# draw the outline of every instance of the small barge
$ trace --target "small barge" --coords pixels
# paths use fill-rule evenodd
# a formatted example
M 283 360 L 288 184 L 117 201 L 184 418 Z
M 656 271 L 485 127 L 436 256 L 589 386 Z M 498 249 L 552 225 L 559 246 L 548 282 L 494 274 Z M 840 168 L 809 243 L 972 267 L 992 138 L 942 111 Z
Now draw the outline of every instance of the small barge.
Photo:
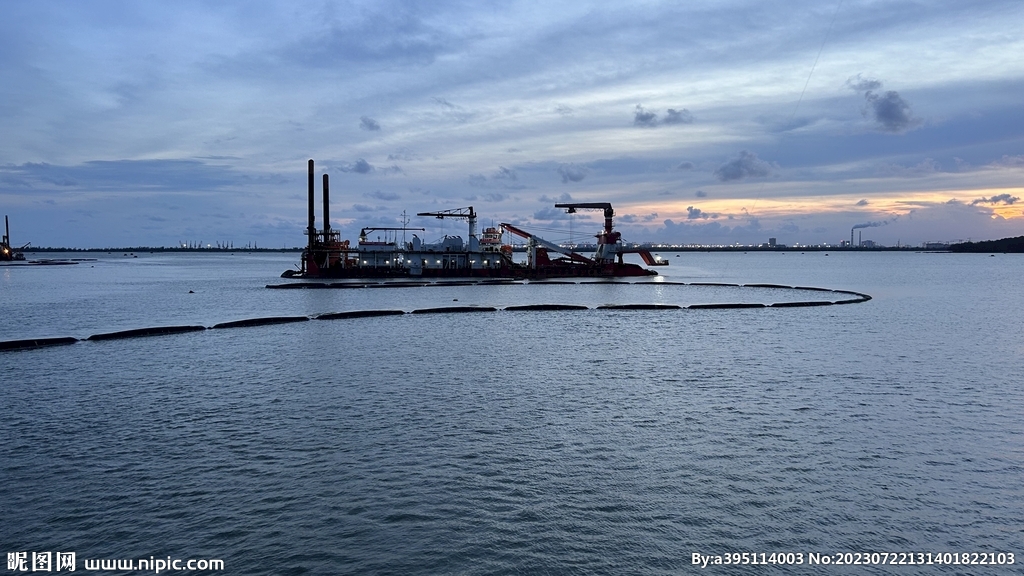
M 628 277 L 658 275 L 655 271 L 622 260 L 625 253 L 638 253 L 648 266 L 668 265 L 667 261 L 654 258 L 646 249 L 628 249 L 622 246 L 620 233 L 613 230 L 612 220 L 614 213 L 610 203 L 575 203 L 554 205 L 571 213 L 579 209 L 598 209 L 604 211 L 604 228 L 597 236 L 597 250 L 591 258 L 543 239 L 510 224 L 502 223 L 499 228 L 488 227 L 478 236 L 476 211 L 471 207 L 416 214 L 427 217 L 464 219 L 468 221 L 468 235 L 465 241 L 459 236 L 445 236 L 440 242 L 426 243 L 414 233 L 411 242 L 398 242 L 397 231 L 422 231 L 424 228 L 363 228 L 355 245 L 341 238 L 339 232 L 331 228 L 329 217 L 329 177 L 323 174 L 323 229 L 316 229 L 314 187 L 314 160 L 308 160 L 308 225 L 306 231 L 308 242 L 301 256 L 300 269 L 284 271 L 282 278 L 356 279 L 361 278 L 465 278 L 540 279 L 566 277 Z M 501 242 L 505 231 L 526 239 L 526 263 L 513 261 L 513 246 Z M 370 231 L 396 231 L 394 240 L 371 241 L 366 237 Z

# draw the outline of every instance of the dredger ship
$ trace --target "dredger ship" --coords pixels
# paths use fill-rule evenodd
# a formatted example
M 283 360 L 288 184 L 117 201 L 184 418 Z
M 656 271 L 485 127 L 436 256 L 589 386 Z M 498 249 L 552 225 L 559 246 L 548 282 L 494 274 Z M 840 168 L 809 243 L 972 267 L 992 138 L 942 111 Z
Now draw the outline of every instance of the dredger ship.
M 329 176 L 323 174 L 323 229 L 316 229 L 314 187 L 314 160 L 308 160 L 308 243 L 301 256 L 300 269 L 285 271 L 281 277 L 315 279 L 405 278 L 418 279 L 465 278 L 536 279 L 575 277 L 609 278 L 658 275 L 655 271 L 623 260 L 623 254 L 637 253 L 648 266 L 668 265 L 668 261 L 655 258 L 647 249 L 628 249 L 623 246 L 620 233 L 613 230 L 614 212 L 610 203 L 566 203 L 554 205 L 571 213 L 581 209 L 595 209 L 604 211 L 604 228 L 597 236 L 597 247 L 592 258 L 548 241 L 510 224 L 502 223 L 499 228 L 489 227 L 477 235 L 477 213 L 471 207 L 416 214 L 425 217 L 467 219 L 469 236 L 465 242 L 460 236 L 445 236 L 440 242 L 426 243 L 414 233 L 411 242 L 397 241 L 397 232 L 420 231 L 424 228 L 390 227 L 363 228 L 355 245 L 341 238 L 339 232 L 330 227 Z M 527 259 L 525 263 L 513 261 L 513 246 L 502 242 L 505 231 L 525 239 Z M 372 241 L 366 236 L 373 231 L 396 232 L 394 240 Z

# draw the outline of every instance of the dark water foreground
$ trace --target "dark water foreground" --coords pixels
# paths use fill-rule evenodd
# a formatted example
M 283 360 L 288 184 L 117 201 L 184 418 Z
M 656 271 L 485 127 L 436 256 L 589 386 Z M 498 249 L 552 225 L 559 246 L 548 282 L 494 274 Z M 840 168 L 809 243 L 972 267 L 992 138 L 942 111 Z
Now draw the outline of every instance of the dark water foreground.
M 875 300 L 854 306 L 717 310 L 577 310 L 511 313 L 407 315 L 269 325 L 0 353 L 0 507 L 2 552 L 75 551 L 78 559 L 111 558 L 223 559 L 230 574 L 546 574 L 811 573 L 1019 573 L 1024 557 L 1024 439 L 1021 367 L 1024 362 L 1021 263 L 1010 256 L 895 254 L 825 256 L 723 254 L 674 259 L 669 280 L 821 285 L 870 293 Z M 101 262 L 82 286 L 19 276 L 0 278 L 5 294 L 25 296 L 15 309 L 38 321 L 14 330 L 7 324 L 2 338 L 91 333 L 138 327 L 144 319 L 209 325 L 241 318 L 395 307 L 405 309 L 457 303 L 502 306 L 540 301 L 596 306 L 640 302 L 636 286 L 609 285 L 567 294 L 563 285 L 538 295 L 470 287 L 366 291 L 267 291 L 259 280 L 281 266 L 274 260 L 202 261 L 165 257 L 141 263 Z M 1016 565 L 981 567 L 693 567 L 692 553 L 1014 552 Z M 667 292 L 645 296 L 653 304 L 705 301 L 708 294 Z

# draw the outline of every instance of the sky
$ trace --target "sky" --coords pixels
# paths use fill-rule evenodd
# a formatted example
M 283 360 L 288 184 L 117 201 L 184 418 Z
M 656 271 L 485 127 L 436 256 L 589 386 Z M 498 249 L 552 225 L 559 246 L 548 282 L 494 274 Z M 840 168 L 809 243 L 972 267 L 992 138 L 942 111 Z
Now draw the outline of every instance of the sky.
M 173 246 L 183 242 L 281 247 L 305 245 L 307 160 L 316 160 L 318 228 L 321 173 L 330 174 L 331 226 L 353 241 L 363 226 L 401 226 L 404 214 L 429 242 L 448 234 L 465 235 L 466 221 L 418 217 L 416 213 L 474 206 L 483 227 L 508 221 L 554 242 L 586 242 L 600 230 L 602 214 L 591 210 L 567 216 L 556 202 L 611 202 L 625 241 L 688 244 L 840 243 L 855 227 L 863 238 L 887 246 L 1024 236 L 1024 2 L 1013 1 L 733 0 L 674 2 L 399 1 L 345 2 L 28 2 L 0 0 L 0 212 L 10 216 L 12 244 L 59 247 Z

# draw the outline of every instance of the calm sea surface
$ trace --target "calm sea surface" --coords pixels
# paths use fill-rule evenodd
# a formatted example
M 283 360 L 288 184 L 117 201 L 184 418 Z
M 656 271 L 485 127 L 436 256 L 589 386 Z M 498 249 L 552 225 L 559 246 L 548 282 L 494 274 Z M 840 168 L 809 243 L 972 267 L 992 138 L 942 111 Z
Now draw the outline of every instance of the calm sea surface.
M 75 551 L 79 571 L 87 559 L 223 559 L 226 574 L 712 574 L 781 573 L 1020 574 L 1024 558 L 1024 257 L 1017 255 L 790 253 L 669 253 L 663 279 L 680 282 L 770 283 L 863 291 L 875 299 L 856 305 L 798 308 L 679 310 L 598 310 L 600 304 L 770 302 L 843 299 L 833 294 L 772 289 L 640 284 L 465 286 L 343 290 L 267 290 L 298 259 L 296 254 L 105 254 L 74 266 L 0 268 L 0 340 L 95 334 L 151 326 L 212 324 L 248 318 L 360 310 L 556 303 L 588 305 L 584 311 L 407 315 L 293 323 L 0 352 L 0 553 Z M 807 555 L 845 552 L 1013 552 L 1013 566 L 808 567 Z M 804 566 L 693 566 L 692 556 L 734 553 L 803 553 Z

